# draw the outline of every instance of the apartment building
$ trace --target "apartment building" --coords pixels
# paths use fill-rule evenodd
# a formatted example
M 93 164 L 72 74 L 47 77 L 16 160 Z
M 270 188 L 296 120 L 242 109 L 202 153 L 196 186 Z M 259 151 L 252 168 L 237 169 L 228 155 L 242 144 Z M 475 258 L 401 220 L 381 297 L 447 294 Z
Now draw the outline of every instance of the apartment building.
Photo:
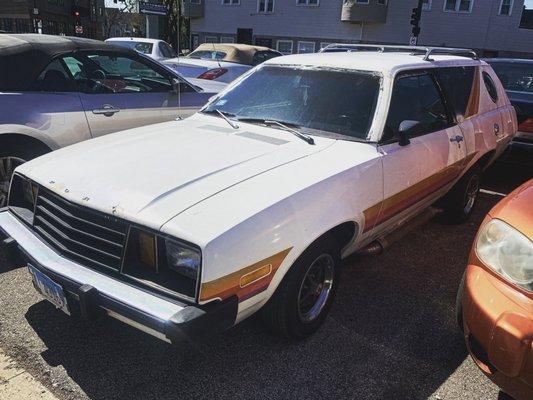
M 313 52 L 332 42 L 408 44 L 411 34 L 410 18 L 412 9 L 417 5 L 418 0 L 182 0 L 182 14 L 190 19 L 192 49 L 204 42 L 230 42 L 253 43 L 274 48 L 286 54 Z M 473 48 L 485 56 L 506 56 L 533 57 L 533 0 L 424 0 L 419 44 Z

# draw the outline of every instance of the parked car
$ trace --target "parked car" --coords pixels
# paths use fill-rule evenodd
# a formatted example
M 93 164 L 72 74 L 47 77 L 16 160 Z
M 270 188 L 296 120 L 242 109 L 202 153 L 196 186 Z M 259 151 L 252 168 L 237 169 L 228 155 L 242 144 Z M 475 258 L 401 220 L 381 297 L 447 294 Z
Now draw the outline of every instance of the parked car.
M 189 116 L 206 103 L 209 98 L 225 87 L 223 83 L 186 79 L 134 51 L 97 41 L 86 39 L 30 34 L 7 34 L 0 37 L 0 109 L 0 167 L 0 207 L 5 205 L 11 174 L 15 167 L 26 161 L 53 150 L 87 139 L 126 129 Z
M 269 60 L 211 100 L 201 111 L 190 118 L 111 135 L 71 146 L 18 167 L 12 182 L 8 208 L 0 212 L 0 229 L 7 238 L 3 242 L 10 254 L 25 256 L 37 288 L 62 310 L 70 312 L 80 300 L 82 315 L 108 314 L 170 342 L 223 330 L 262 309 L 264 320 L 272 331 L 297 340 L 313 334 L 326 318 L 340 280 L 340 258 L 375 245 L 439 199 L 450 220 L 463 221 L 471 214 L 478 194 L 480 173 L 502 152 L 517 130 L 515 112 L 491 67 L 475 57 L 435 56 L 429 48 L 427 54 L 395 53 L 328 53 L 285 56 Z
M 533 179 L 514 191 L 496 205 L 489 213 L 480 227 L 470 254 L 469 261 L 458 292 L 457 314 L 460 327 L 464 335 L 468 349 L 477 366 L 495 383 L 504 391 L 518 400 L 533 399 L 533 352 L 532 348 L 533 334 Z
M 135 50 L 155 60 L 161 61 L 167 59 L 175 58 L 177 55 L 172 46 L 163 40 L 146 38 L 128 37 L 115 37 L 104 40 L 105 42 Z
M 211 43 L 206 43 L 200 45 L 197 49 L 186 56 L 164 61 L 165 64 L 177 71 L 182 75 L 186 77 L 220 81 L 229 83 L 255 66 L 269 59 L 283 55 L 281 53 L 266 47 L 229 43 L 225 44 Z
M 504 87 L 512 104 L 516 110 L 519 124 L 518 133 L 510 145 L 509 158 L 515 160 L 533 167 L 533 60 L 517 59 L 505 59 L 490 59 L 486 60 L 491 65 L 498 76 Z

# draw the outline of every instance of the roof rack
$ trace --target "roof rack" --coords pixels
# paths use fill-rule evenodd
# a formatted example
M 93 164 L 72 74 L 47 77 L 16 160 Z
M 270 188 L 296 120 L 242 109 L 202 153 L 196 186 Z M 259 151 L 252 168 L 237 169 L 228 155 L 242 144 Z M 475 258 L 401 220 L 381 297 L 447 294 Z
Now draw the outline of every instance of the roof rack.
M 419 54 L 423 55 L 423 60 L 427 61 L 431 61 L 430 56 L 433 55 L 455 55 L 468 57 L 478 61 L 479 58 L 476 52 L 471 49 L 461 48 L 439 47 L 415 46 L 389 45 L 354 44 L 338 43 L 333 43 L 321 49 L 321 52 L 326 52 L 337 49 L 341 50 L 345 49 L 348 51 L 353 50 L 357 50 L 385 52 L 409 52 L 413 54 Z

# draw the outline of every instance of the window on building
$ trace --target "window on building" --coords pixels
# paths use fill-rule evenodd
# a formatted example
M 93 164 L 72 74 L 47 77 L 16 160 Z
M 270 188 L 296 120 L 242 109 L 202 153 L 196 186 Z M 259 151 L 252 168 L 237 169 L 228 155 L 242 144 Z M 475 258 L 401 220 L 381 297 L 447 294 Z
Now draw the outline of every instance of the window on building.
M 445 0 L 444 7 L 444 11 L 446 11 L 453 12 L 451 11 L 470 13 L 472 10 L 474 0 Z
M 217 36 L 205 36 L 204 41 L 206 43 L 218 43 L 219 41 Z
M 520 28 L 531 29 L 533 29 L 533 0 L 525 0 L 522 12 L 521 20 L 520 24 Z
M 220 43 L 233 43 L 235 42 L 235 38 L 232 36 L 221 36 L 220 39 Z
M 240 0 L 222 0 L 222 4 L 225 5 L 240 5 Z
M 280 53 L 285 54 L 292 54 L 293 52 L 293 41 L 289 40 L 278 40 L 277 43 L 277 49 Z
M 387 5 L 387 0 L 377 0 L 377 4 L 380 5 Z
M 425 11 L 430 11 L 432 7 L 432 0 L 423 0 L 422 10 Z
M 274 0 L 258 0 L 258 12 L 261 13 L 273 13 L 274 9 Z
M 201 4 L 201 0 L 190 0 L 190 3 L 193 4 Z
M 296 4 L 299 5 L 316 6 L 320 5 L 319 4 L 319 0 L 296 0 Z
M 514 0 L 501 0 L 499 11 L 499 14 L 502 15 L 511 15 L 511 13 L 513 5 Z
M 298 44 L 298 53 L 314 53 L 315 51 L 315 44 L 314 42 L 304 41 L 299 41 Z
M 356 0 L 356 3 L 363 4 L 368 4 L 369 2 L 369 0 Z

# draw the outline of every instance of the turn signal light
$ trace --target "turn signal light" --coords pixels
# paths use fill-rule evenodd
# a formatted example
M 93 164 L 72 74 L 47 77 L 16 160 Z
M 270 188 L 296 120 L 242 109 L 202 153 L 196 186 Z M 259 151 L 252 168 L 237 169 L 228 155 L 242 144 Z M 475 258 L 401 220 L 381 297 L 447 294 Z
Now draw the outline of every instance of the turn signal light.
M 217 69 L 212 69 L 205 72 L 198 76 L 198 79 L 214 80 L 226 73 L 229 71 L 225 68 L 215 68 Z
M 247 274 L 243 275 L 240 279 L 240 286 L 241 288 L 253 283 L 262 278 L 270 274 L 272 270 L 272 264 L 268 264 L 266 265 L 261 267 Z
M 156 268 L 156 257 L 155 240 L 155 236 L 141 231 L 140 230 L 138 235 L 139 245 L 139 259 L 143 264 L 152 268 L 155 270 Z

